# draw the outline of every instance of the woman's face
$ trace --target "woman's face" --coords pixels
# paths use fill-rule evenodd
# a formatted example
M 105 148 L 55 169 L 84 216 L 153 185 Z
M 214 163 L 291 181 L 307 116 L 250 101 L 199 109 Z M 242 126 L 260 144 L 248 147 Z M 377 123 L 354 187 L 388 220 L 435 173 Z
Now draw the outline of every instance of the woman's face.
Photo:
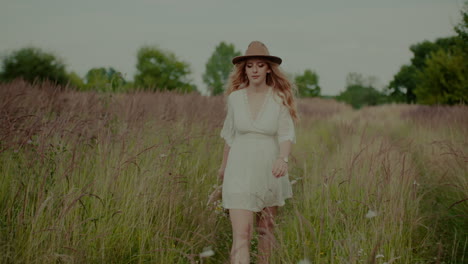
M 246 74 L 249 80 L 249 83 L 256 85 L 260 85 L 266 82 L 266 79 L 267 73 L 271 72 L 271 71 L 268 64 L 263 60 L 259 59 L 249 59 L 246 61 L 245 70 Z

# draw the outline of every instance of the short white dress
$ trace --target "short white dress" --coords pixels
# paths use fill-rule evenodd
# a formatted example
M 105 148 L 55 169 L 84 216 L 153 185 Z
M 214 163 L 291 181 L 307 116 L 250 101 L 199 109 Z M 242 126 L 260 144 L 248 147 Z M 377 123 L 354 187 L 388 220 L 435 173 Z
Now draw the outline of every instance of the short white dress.
M 285 205 L 285 199 L 292 197 L 292 188 L 288 173 L 278 178 L 273 175 L 272 168 L 279 155 L 279 144 L 287 139 L 296 144 L 294 123 L 287 107 L 282 104 L 282 100 L 270 86 L 255 121 L 252 117 L 245 88 L 232 92 L 227 99 L 227 114 L 220 135 L 230 147 L 224 175 L 222 190 L 222 206 L 227 209 L 243 209 L 258 212 L 267 207 Z

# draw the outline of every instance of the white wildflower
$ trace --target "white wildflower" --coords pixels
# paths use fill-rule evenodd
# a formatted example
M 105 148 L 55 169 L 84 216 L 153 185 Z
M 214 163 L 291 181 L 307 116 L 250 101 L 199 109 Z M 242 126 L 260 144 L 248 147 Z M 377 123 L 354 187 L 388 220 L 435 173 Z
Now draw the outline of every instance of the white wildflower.
M 365 217 L 368 218 L 372 218 L 377 216 L 377 212 L 375 211 L 369 210 L 366 215 Z
M 168 157 L 166 156 L 168 155 L 163 153 L 159 155 L 161 158 Z
M 380 258 L 384 258 L 384 255 L 382 254 L 377 254 L 376 257 L 376 259 Z
M 301 260 L 296 264 L 311 264 L 311 262 L 306 258 Z
M 214 255 L 215 254 L 213 250 L 212 251 L 211 247 L 205 247 L 202 253 L 201 253 L 198 255 L 202 258 L 206 257 L 210 257 Z

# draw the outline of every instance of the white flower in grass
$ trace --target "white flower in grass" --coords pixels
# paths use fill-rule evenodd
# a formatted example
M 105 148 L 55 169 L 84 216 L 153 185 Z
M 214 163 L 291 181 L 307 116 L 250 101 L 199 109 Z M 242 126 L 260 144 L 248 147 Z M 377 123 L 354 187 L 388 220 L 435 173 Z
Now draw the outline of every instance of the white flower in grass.
M 209 257 L 210 257 L 214 255 L 216 253 L 210 248 L 212 247 L 206 247 L 202 250 L 204 251 L 198 255 L 202 258 Z
M 163 153 L 159 155 L 161 158 L 168 157 L 166 156 L 168 155 Z
M 376 259 L 380 258 L 384 258 L 384 255 L 382 254 L 378 254 L 377 256 L 376 254 Z
M 311 264 L 311 262 L 306 258 L 301 260 L 296 264 Z
M 298 181 L 302 179 L 302 177 L 298 177 L 296 178 L 291 181 L 290 180 L 291 185 L 293 185 L 297 183 Z M 291 175 L 290 176 L 291 178 Z
M 222 205 L 222 201 L 220 200 L 214 202 L 214 212 L 219 215 L 226 216 L 228 215 L 226 214 Z
M 377 212 L 375 211 L 369 210 L 366 215 L 365 217 L 368 218 L 372 218 L 377 216 Z

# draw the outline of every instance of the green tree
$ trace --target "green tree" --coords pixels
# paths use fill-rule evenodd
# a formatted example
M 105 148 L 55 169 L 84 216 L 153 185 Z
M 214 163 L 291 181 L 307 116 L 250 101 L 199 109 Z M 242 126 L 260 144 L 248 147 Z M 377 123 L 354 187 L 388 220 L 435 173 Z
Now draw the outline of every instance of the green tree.
M 192 73 L 187 62 L 179 61 L 173 53 L 165 51 L 153 46 L 144 46 L 139 49 L 137 56 L 137 72 L 134 78 L 135 82 L 135 85 L 144 89 L 155 90 L 175 90 L 181 92 L 190 92 L 196 90 L 195 85 L 191 84 L 188 76 Z
M 422 71 L 418 71 L 417 77 L 420 81 L 418 83 L 414 92 L 416 93 L 418 103 L 427 104 L 445 104 L 468 103 L 468 58 L 464 57 L 460 49 L 455 49 L 451 52 L 448 52 L 441 49 L 431 54 L 430 58 L 426 62 L 426 66 Z
M 99 68 L 93 68 L 88 71 L 85 77 L 86 82 L 85 89 L 88 90 L 105 91 L 109 91 L 114 92 L 123 90 L 122 87 L 126 85 L 126 81 L 122 76 L 120 72 L 111 67 L 107 68 L 101 67 Z
M 458 36 L 461 45 L 464 50 L 465 54 L 466 53 L 468 52 L 468 7 L 468 1 L 466 1 L 462 10 L 461 9 L 462 20 L 454 29 Z
M 411 60 L 411 64 L 402 66 L 399 71 L 394 77 L 387 87 L 390 94 L 391 101 L 412 103 L 416 102 L 416 96 L 414 92 L 416 85 L 419 81 L 416 75 L 418 71 L 423 70 L 426 65 L 426 60 L 432 52 L 434 52 L 440 49 L 447 50 L 451 49 L 452 47 L 456 45 L 456 37 L 450 37 L 446 38 L 440 38 L 435 41 L 436 42 L 424 41 L 410 46 L 410 50 L 414 54 Z
M 316 97 L 320 96 L 321 89 L 318 83 L 319 82 L 319 78 L 317 74 L 313 71 L 306 69 L 302 75 L 299 75 L 294 78 L 299 94 L 300 97 Z
M 82 79 L 76 72 L 72 71 L 73 72 L 68 73 L 68 77 L 70 85 L 78 90 L 80 90 L 84 89 L 85 85 Z
M 468 0 L 462 11 L 462 20 L 454 29 L 458 36 L 454 37 L 454 43 L 445 49 L 439 49 L 430 53 L 430 56 L 425 60 L 426 67 L 418 71 L 416 75 L 418 81 L 415 90 L 418 103 L 427 104 L 447 104 L 468 103 L 468 16 L 467 12 L 468 8 Z
M 396 102 L 406 102 L 410 103 L 415 101 L 415 96 L 413 91 L 416 86 L 416 79 L 415 74 L 417 70 L 415 66 L 409 65 L 403 65 L 390 83 L 388 88 L 390 93 L 389 96 L 391 101 Z
M 348 74 L 346 78 L 346 85 L 349 86 L 356 85 L 368 87 L 375 87 L 377 84 L 377 78 L 374 76 L 370 76 L 366 77 L 360 73 L 352 72 Z
M 52 53 L 48 53 L 36 47 L 26 47 L 13 52 L 2 60 L 2 71 L 0 74 L 0 79 L 3 81 L 10 81 L 18 78 L 22 78 L 29 82 L 49 80 L 57 83 L 58 84 L 65 85 L 69 82 L 65 64 Z
M 432 52 L 434 52 L 440 49 L 448 50 L 456 45 L 456 37 L 452 36 L 453 37 L 439 38 L 432 42 L 426 40 L 424 41 L 410 46 L 410 49 L 414 55 L 410 63 L 418 69 L 421 69 L 425 67 L 426 63 L 425 62 Z
M 362 107 L 382 104 L 386 102 L 386 95 L 374 88 L 376 82 L 376 78 L 372 76 L 367 78 L 360 74 L 356 73 L 350 73 L 347 77 L 347 83 L 345 91 L 341 92 L 336 98 L 338 101 L 342 101 L 354 106 L 352 107 L 358 109 Z
M 224 91 L 223 87 L 226 82 L 233 67 L 232 63 L 231 61 L 233 57 L 242 55 L 240 51 L 236 51 L 234 45 L 221 42 L 215 49 L 213 53 L 206 64 L 205 68 L 205 72 L 202 77 L 205 84 L 206 84 L 211 95 L 216 95 L 220 94 Z

